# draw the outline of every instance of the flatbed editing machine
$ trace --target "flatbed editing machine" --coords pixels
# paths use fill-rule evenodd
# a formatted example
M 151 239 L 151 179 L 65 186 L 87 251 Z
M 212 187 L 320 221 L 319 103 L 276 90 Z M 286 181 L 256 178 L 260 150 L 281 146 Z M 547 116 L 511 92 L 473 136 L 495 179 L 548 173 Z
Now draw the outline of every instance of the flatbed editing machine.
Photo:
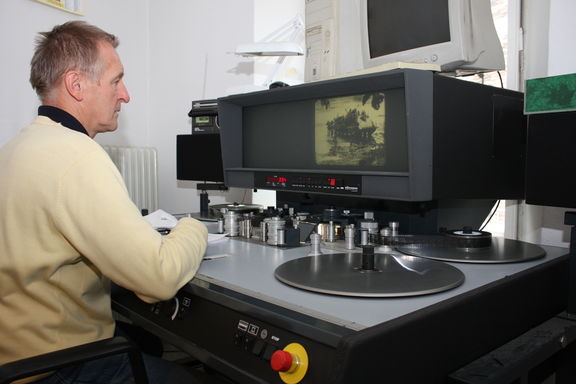
M 276 189 L 278 206 L 254 212 L 233 212 L 225 216 L 226 238 L 210 244 L 197 276 L 170 301 L 150 305 L 138 300 L 131 292 L 120 289 L 112 295 L 116 310 L 238 383 L 464 383 L 455 372 L 566 309 L 568 278 L 568 250 L 497 238 L 479 228 L 496 200 L 524 198 L 525 120 L 522 112 L 523 94 L 422 71 L 405 69 L 225 97 L 218 100 L 224 174 L 228 187 Z M 219 231 L 215 223 L 207 224 L 213 233 Z M 295 232 L 299 241 L 286 241 Z

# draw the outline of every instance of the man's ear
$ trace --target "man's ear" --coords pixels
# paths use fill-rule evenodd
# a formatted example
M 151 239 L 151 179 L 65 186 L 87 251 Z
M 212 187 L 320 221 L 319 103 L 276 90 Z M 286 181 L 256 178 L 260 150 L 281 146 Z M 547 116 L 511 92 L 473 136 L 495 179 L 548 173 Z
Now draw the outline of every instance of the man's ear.
M 83 96 L 84 80 L 82 75 L 78 71 L 74 70 L 70 70 L 64 73 L 64 85 L 68 94 L 78 101 L 83 101 Z

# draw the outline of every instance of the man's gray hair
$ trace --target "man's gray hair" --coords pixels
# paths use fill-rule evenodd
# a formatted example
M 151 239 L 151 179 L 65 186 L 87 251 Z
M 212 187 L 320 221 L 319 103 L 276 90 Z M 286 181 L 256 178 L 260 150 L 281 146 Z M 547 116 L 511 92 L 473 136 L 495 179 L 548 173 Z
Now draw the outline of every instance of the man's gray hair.
M 52 31 L 38 33 L 35 50 L 31 63 L 30 82 L 41 100 L 45 99 L 63 74 L 74 69 L 95 79 L 99 79 L 102 69 L 102 64 L 99 58 L 99 51 L 98 44 L 102 42 L 109 42 L 115 49 L 119 43 L 117 37 L 83 21 L 72 21 L 54 27 Z

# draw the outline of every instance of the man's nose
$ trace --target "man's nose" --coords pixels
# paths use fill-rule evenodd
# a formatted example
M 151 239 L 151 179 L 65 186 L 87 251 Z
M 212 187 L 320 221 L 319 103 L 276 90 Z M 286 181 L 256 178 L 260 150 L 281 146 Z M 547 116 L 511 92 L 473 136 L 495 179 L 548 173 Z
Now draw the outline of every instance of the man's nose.
M 119 97 L 122 102 L 127 103 L 130 101 L 130 96 L 128 92 L 127 88 L 124 83 L 125 82 L 121 82 L 121 87 Z

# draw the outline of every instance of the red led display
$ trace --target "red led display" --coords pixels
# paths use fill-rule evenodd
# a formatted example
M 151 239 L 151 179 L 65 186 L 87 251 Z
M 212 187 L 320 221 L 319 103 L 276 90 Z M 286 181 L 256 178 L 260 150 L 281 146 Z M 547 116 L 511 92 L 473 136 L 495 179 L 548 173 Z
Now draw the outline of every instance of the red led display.
M 278 176 L 269 176 L 267 177 L 266 178 L 266 182 L 269 183 L 285 183 L 287 182 L 287 178 L 286 177 Z

